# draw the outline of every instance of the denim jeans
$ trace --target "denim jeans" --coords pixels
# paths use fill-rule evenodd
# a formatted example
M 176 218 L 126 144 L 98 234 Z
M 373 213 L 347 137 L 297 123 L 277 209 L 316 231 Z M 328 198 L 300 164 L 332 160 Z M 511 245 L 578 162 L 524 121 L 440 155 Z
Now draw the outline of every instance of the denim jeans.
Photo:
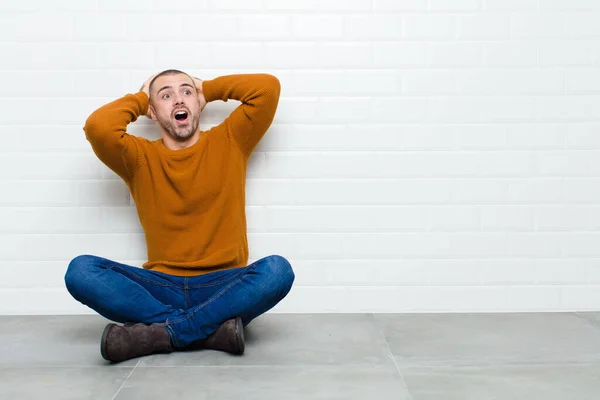
M 240 316 L 244 325 L 273 307 L 287 295 L 294 281 L 294 273 L 289 262 L 281 256 L 274 255 L 263 258 L 245 267 L 225 270 L 192 277 L 175 276 L 127 265 L 92 255 L 80 255 L 70 262 L 65 277 L 66 287 L 74 298 L 109 319 L 118 322 L 164 323 L 176 348 L 182 348 L 213 333 L 226 320 Z

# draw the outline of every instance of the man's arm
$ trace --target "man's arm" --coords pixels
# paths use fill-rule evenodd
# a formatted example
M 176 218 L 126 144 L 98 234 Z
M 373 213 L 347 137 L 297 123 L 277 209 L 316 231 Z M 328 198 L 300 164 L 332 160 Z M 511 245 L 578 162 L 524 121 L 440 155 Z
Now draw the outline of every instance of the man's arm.
M 129 94 L 124 97 L 103 106 L 91 114 L 83 128 L 87 139 L 91 144 L 94 152 L 102 162 L 127 182 L 131 179 L 141 160 L 139 144 L 140 138 L 127 134 L 126 129 L 129 124 L 148 112 L 148 96 L 143 90 L 135 94 Z
M 249 156 L 272 123 L 278 104 L 280 93 L 280 84 L 277 78 L 268 74 L 240 74 L 219 77 L 215 79 L 202 81 L 202 93 L 208 102 L 216 100 L 226 101 L 230 99 L 238 100 L 242 102 L 224 122 L 245 156 Z

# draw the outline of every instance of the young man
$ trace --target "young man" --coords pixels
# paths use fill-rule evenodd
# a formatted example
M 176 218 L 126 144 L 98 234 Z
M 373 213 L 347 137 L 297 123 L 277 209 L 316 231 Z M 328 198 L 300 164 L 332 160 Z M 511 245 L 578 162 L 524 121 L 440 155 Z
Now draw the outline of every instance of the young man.
M 245 210 L 245 180 L 248 158 L 272 122 L 277 107 L 280 91 L 279 80 L 268 74 L 231 75 L 203 81 L 176 70 L 166 70 L 148 79 L 138 93 L 127 95 L 98 109 L 87 120 L 84 131 L 97 157 L 123 179 L 130 190 L 146 237 L 148 260 L 141 269 L 92 255 L 77 256 L 69 265 L 65 277 L 66 287 L 74 298 L 111 320 L 125 324 L 108 323 L 102 335 L 100 352 L 105 359 L 116 362 L 148 354 L 193 348 L 209 348 L 240 354 L 244 351 L 243 326 L 278 303 L 291 289 L 294 277 L 290 263 L 281 256 L 273 255 L 247 265 L 248 257 Z M 199 130 L 200 115 L 207 102 L 234 99 L 242 102 L 223 123 L 205 132 Z M 162 138 L 154 141 L 126 134 L 127 125 L 144 114 L 159 124 Z

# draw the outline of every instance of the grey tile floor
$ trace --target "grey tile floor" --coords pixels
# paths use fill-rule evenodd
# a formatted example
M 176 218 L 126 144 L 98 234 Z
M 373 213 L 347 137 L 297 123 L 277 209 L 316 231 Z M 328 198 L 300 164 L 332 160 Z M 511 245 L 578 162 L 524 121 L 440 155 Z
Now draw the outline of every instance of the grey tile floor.
M 99 354 L 99 341 L 106 319 L 96 316 L 0 316 L 0 399 L 242 399 L 246 400 L 295 399 L 406 399 L 410 400 L 521 399 L 600 399 L 600 313 L 522 314 L 267 314 L 252 322 L 246 329 L 246 353 L 241 357 L 214 351 L 181 352 L 144 357 L 119 364 L 106 363 Z

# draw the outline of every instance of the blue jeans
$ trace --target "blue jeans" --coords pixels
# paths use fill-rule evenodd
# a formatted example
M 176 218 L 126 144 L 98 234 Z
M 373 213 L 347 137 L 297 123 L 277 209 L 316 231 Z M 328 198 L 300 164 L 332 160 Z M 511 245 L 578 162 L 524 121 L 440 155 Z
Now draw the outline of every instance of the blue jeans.
M 175 276 L 131 266 L 92 255 L 80 255 L 70 262 L 65 277 L 66 287 L 74 298 L 109 319 L 118 322 L 164 323 L 176 348 L 182 348 L 213 333 L 227 320 L 240 316 L 244 325 L 273 307 L 287 295 L 291 288 L 295 276 L 290 264 L 284 257 L 274 255 L 263 258 L 245 267 L 214 272 L 199 276 L 187 277 Z

